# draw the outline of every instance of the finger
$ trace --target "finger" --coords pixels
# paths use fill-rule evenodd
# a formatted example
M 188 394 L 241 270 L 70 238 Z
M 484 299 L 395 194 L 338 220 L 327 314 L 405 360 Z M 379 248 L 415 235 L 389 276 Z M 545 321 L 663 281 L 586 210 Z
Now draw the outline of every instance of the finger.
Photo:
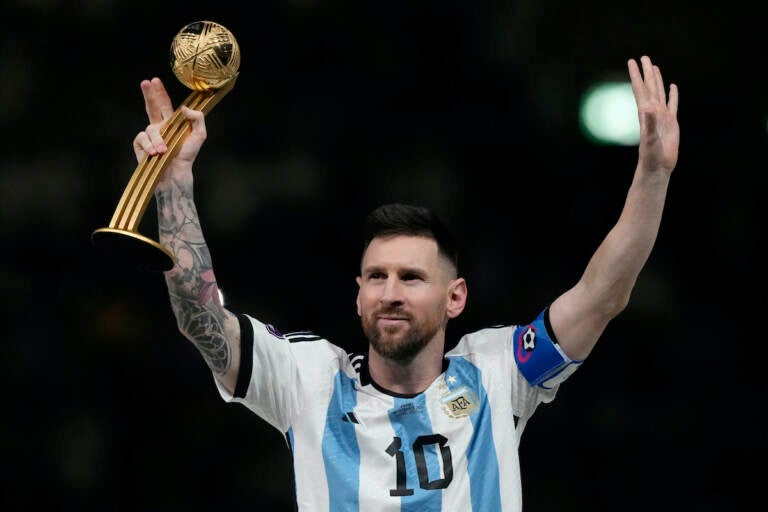
M 677 115 L 678 107 L 679 95 L 678 88 L 676 84 L 672 83 L 670 86 L 670 91 L 669 95 L 668 108 L 671 113 L 675 116 Z
M 644 81 L 650 94 L 655 95 L 657 92 L 655 81 L 655 74 L 653 70 L 653 64 L 648 56 L 642 56 L 641 59 Z
M 163 152 L 167 149 L 161 140 L 159 143 L 153 140 L 153 138 L 150 134 L 151 130 L 141 132 L 134 138 L 134 149 L 145 152 L 150 155 L 155 155 Z
M 144 133 L 146 134 L 149 140 L 149 143 L 154 150 L 158 153 L 164 153 L 167 149 L 166 145 L 160 132 L 160 125 L 156 124 L 150 124 L 146 129 Z
M 170 117 L 173 111 L 171 100 L 162 82 L 159 78 L 155 77 L 150 80 L 145 80 L 141 82 L 141 87 L 145 101 L 145 108 L 150 124 L 159 123 Z
M 141 160 L 143 158 L 144 154 L 153 155 L 157 154 L 157 151 L 152 144 L 149 137 L 146 132 L 142 131 L 143 132 L 138 133 L 133 142 L 133 147 L 137 160 Z
M 633 91 L 636 99 L 637 99 L 643 96 L 643 81 L 637 62 L 633 59 L 629 59 L 627 63 L 630 78 Z
M 656 93 L 659 99 L 664 103 L 666 103 L 666 94 L 664 86 L 663 79 L 661 74 L 660 69 L 656 64 L 653 67 L 656 85 L 657 90 Z

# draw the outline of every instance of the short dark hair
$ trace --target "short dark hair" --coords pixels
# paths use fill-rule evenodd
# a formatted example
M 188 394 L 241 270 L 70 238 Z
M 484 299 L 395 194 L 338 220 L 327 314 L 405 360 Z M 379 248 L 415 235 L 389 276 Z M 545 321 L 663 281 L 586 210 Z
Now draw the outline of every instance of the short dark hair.
M 378 207 L 370 212 L 366 220 L 363 253 L 374 238 L 400 235 L 421 236 L 433 239 L 437 242 L 439 254 L 447 258 L 458 272 L 458 245 L 452 230 L 437 215 L 426 207 L 400 203 L 390 203 Z

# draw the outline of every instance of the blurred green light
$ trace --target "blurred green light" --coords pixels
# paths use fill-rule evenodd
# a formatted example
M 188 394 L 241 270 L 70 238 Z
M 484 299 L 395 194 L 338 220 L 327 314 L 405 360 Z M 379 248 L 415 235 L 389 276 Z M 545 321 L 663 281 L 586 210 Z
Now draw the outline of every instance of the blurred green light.
M 585 136 L 595 143 L 614 145 L 635 145 L 639 143 L 640 132 L 636 106 L 631 84 L 627 82 L 602 82 L 592 86 L 583 96 L 579 110 L 579 117 L 581 128 Z

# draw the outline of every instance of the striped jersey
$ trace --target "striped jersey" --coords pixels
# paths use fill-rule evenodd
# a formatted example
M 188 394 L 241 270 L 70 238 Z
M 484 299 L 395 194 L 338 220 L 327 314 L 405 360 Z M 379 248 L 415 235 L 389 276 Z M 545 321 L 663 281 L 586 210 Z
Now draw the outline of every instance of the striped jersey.
M 403 395 L 383 389 L 369 378 L 366 355 L 350 353 L 311 332 L 280 333 L 277 329 L 250 316 L 239 314 L 241 330 L 241 356 L 239 378 L 233 395 L 216 381 L 222 399 L 243 404 L 286 436 L 293 459 L 296 504 L 299 512 L 398 512 L 403 511 L 518 512 L 522 510 L 521 484 L 518 449 L 523 429 L 539 403 L 552 401 L 560 384 L 579 364 L 567 364 L 545 369 L 546 379 L 532 384 L 520 368 L 530 357 L 534 330 L 541 343 L 554 344 L 544 320 L 546 309 L 532 325 L 491 327 L 465 335 L 445 356 L 442 373 L 424 392 L 414 395 Z

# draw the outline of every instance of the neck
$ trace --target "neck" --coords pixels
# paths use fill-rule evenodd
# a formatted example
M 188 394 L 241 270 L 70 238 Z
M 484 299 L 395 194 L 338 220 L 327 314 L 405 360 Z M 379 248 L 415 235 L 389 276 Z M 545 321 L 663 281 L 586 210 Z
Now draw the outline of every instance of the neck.
M 433 340 L 410 361 L 402 362 L 383 357 L 370 346 L 368 352 L 368 363 L 370 376 L 376 384 L 392 392 L 409 395 L 414 395 L 422 392 L 427 389 L 442 372 L 444 343 Z

